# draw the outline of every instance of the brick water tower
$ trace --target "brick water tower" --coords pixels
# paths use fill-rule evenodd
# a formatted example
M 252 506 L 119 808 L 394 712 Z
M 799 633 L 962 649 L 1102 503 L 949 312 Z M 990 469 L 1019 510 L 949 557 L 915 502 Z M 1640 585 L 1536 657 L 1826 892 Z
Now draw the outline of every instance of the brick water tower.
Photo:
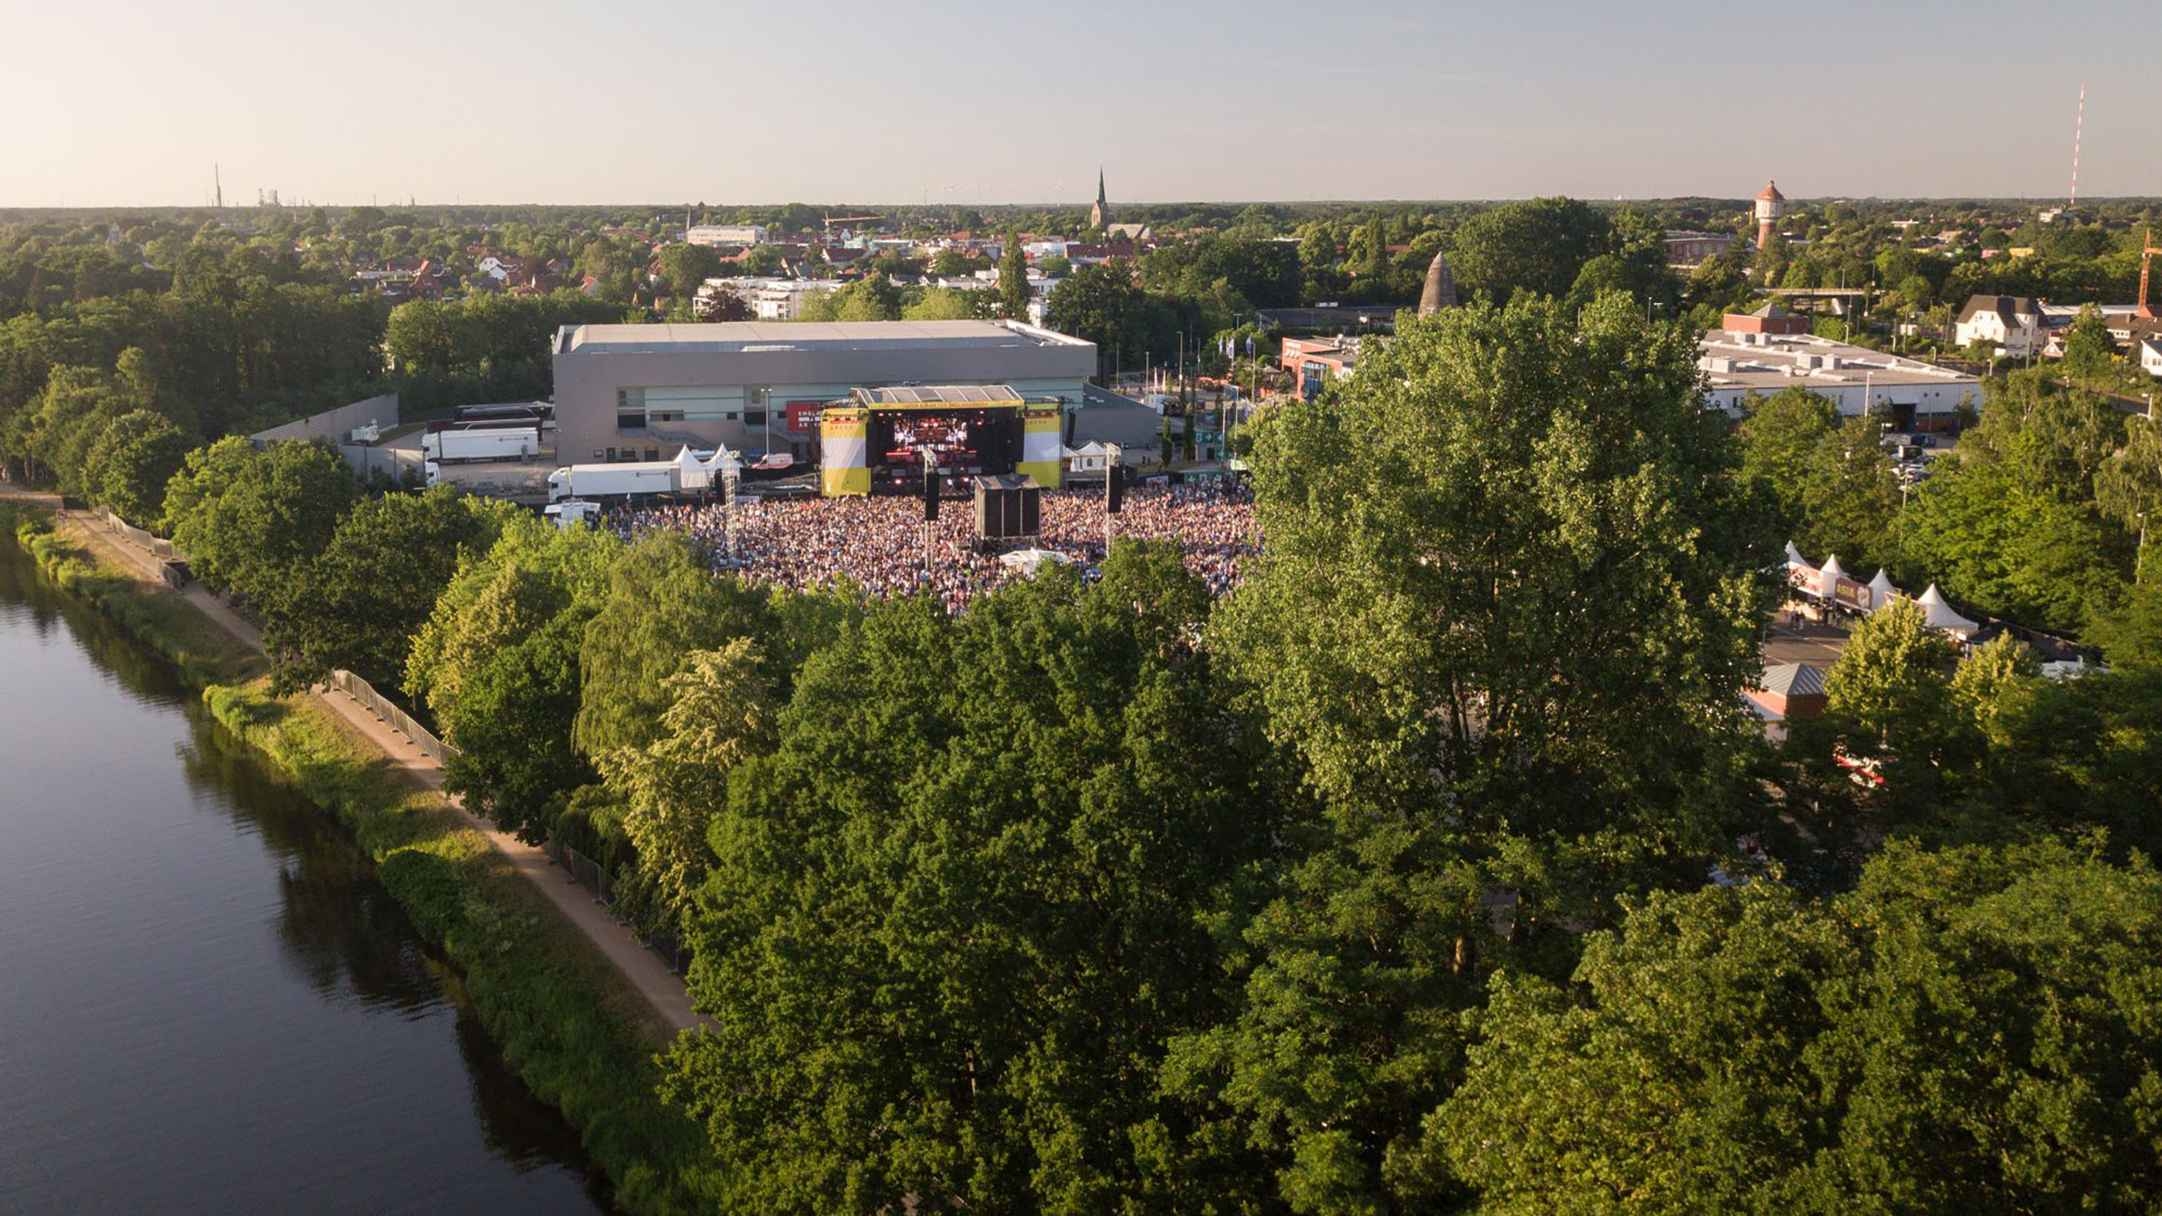
M 1758 224 L 1757 248 L 1761 250 L 1767 245 L 1785 211 L 1785 196 L 1778 191 L 1775 181 L 1768 181 L 1766 186 L 1755 198 L 1755 214 Z

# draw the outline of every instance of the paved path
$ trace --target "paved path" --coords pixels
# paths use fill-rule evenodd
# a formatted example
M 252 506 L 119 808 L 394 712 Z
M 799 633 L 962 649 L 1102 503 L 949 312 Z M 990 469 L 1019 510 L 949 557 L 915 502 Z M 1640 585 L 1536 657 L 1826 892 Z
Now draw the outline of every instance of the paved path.
M 503 832 L 467 811 L 458 796 L 444 792 L 441 766 L 345 692 L 321 686 L 312 693 L 342 723 L 386 755 L 407 780 L 442 797 L 470 827 L 482 834 L 519 874 L 530 882 L 610 961 L 672 1031 L 698 1027 L 704 1021 L 693 1009 L 684 982 L 540 848 Z M 111 559 L 137 571 L 144 580 L 162 583 L 158 560 L 114 536 L 94 514 L 62 510 L 72 532 Z M 261 651 L 260 631 L 200 584 L 192 584 L 181 594 L 248 647 Z

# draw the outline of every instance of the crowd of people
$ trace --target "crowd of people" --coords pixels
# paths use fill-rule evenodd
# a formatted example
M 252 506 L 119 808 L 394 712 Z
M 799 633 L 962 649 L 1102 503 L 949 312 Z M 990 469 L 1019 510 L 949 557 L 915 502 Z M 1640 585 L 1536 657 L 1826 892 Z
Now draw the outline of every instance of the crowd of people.
M 738 506 L 734 567 L 748 579 L 798 589 L 819 587 L 845 577 L 871 594 L 883 596 L 928 592 L 956 613 L 974 597 L 1028 571 L 978 549 L 971 503 L 948 500 L 926 534 L 922 499 L 913 496 L 759 500 L 748 494 Z M 1108 516 L 1103 491 L 1044 491 L 1040 499 L 1040 533 L 1034 543 L 1088 570 L 1103 561 L 1108 536 L 1177 542 L 1186 565 L 1217 595 L 1229 591 L 1240 580 L 1242 563 L 1259 549 L 1251 495 L 1239 486 L 1213 483 L 1129 489 L 1118 516 Z M 685 531 L 718 569 L 730 565 L 725 507 L 717 504 L 638 506 L 610 512 L 605 521 L 627 540 L 652 529 Z

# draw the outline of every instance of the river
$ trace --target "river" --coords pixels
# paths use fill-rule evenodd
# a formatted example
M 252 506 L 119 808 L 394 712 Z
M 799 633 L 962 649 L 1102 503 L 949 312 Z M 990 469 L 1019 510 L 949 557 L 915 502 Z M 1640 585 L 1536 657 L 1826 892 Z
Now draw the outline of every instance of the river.
M 507 1071 L 445 967 L 430 953 L 342 827 L 280 783 L 205 714 L 164 665 L 95 613 L 47 589 L 10 539 L 0 539 L 0 1212 L 603 1212 L 572 1129 Z

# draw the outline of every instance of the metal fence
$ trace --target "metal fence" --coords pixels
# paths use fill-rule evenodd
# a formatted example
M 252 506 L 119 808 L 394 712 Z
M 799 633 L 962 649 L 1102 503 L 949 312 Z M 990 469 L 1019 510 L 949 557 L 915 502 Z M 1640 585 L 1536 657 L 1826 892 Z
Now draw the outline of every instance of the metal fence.
M 129 524 L 108 508 L 104 513 L 104 519 L 109 529 L 137 547 L 166 560 L 184 560 L 183 556 L 176 550 L 170 541 L 159 538 L 144 530 Z
M 596 902 L 614 908 L 616 883 L 612 875 L 596 861 L 568 845 L 552 839 L 544 847 L 549 856 L 566 870 L 574 881 L 594 894 Z M 664 933 L 638 933 L 636 926 L 619 915 L 614 915 L 617 921 L 632 929 L 643 945 L 668 965 L 676 975 L 686 974 L 691 953 L 684 944 L 672 935 Z
M 411 742 L 421 751 L 441 763 L 445 763 L 455 752 L 398 706 L 382 696 L 364 679 L 342 668 L 331 671 L 328 683 L 346 693 Z

